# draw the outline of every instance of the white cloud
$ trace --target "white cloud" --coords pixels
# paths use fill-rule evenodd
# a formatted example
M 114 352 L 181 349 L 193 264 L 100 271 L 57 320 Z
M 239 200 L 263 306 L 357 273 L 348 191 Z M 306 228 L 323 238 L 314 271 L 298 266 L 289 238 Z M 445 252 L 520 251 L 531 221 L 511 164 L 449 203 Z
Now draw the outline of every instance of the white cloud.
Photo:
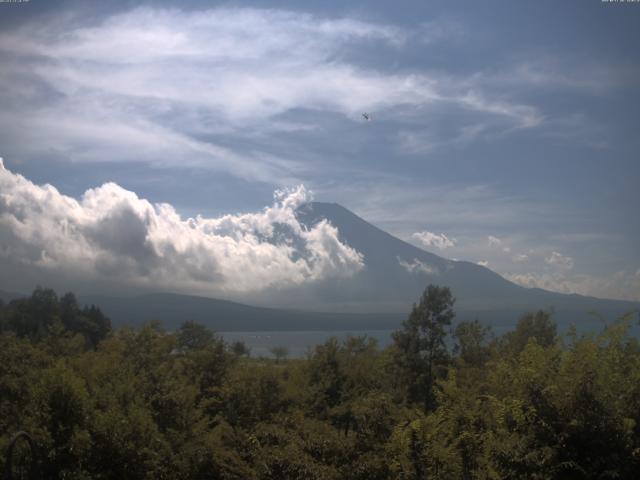
M 339 241 L 337 229 L 324 220 L 309 229 L 299 223 L 295 215 L 296 208 L 311 198 L 303 186 L 289 190 L 276 192 L 274 204 L 258 213 L 227 215 L 217 218 L 181 218 L 170 204 L 153 204 L 111 182 L 86 191 L 80 200 L 63 195 L 52 185 L 39 186 L 4 168 L 0 160 L 0 258 L 3 263 L 14 262 L 26 267 L 59 272 L 81 279 L 110 281 L 114 284 L 207 292 L 211 294 L 258 291 L 269 287 L 278 288 L 334 277 L 350 276 L 363 267 L 363 256 Z
M 352 17 L 328 18 L 292 11 L 243 8 L 218 8 L 196 12 L 145 7 L 107 17 L 89 26 L 79 26 L 79 20 L 62 16 L 46 23 L 29 23 L 0 35 L 0 52 L 3 64 L 0 80 L 6 89 L 6 101 L 0 114 L 0 133 L 19 141 L 21 156 L 55 154 L 74 161 L 140 161 L 156 164 L 191 165 L 227 171 L 242 178 L 285 184 L 298 178 L 310 168 L 300 159 L 291 159 L 288 148 L 273 149 L 273 144 L 250 144 L 245 140 L 284 128 L 286 134 L 292 127 L 277 117 L 291 111 L 328 112 L 355 119 L 364 111 L 417 111 L 435 103 L 505 120 L 504 128 L 535 126 L 538 115 L 535 108 L 494 98 L 490 88 L 475 88 L 465 79 L 428 71 L 408 73 L 391 72 L 358 65 L 348 53 L 361 46 L 399 48 L 409 45 L 414 33 L 391 25 L 360 20 Z M 237 141 L 224 143 L 217 134 L 222 131 Z M 434 37 L 441 39 L 447 28 Z
M 514 262 L 520 263 L 525 262 L 529 259 L 529 256 L 526 254 L 517 254 L 511 257 Z
M 415 154 L 426 154 L 432 152 L 440 144 L 431 137 L 433 137 L 430 133 L 423 131 L 418 132 L 410 131 L 401 131 L 398 135 L 398 141 L 400 150 L 406 153 Z
M 399 256 L 397 259 L 400 266 L 406 269 L 409 273 L 416 274 L 421 273 L 431 275 L 439 275 L 439 270 L 435 267 L 433 267 L 415 258 L 411 261 L 402 260 Z
M 507 117 L 514 119 L 518 128 L 528 128 L 538 126 L 543 120 L 534 107 L 527 105 L 522 105 L 496 101 L 489 101 L 483 96 L 474 92 L 468 92 L 465 96 L 460 98 L 461 103 L 477 111 L 481 111 Z
M 575 293 L 569 286 L 565 278 L 558 274 L 527 272 L 529 273 L 506 274 L 502 275 L 509 280 L 522 286 L 529 288 L 538 288 L 565 293 Z
M 502 240 L 494 236 L 490 235 L 487 237 L 489 246 L 499 246 L 502 244 Z
M 449 238 L 444 234 L 437 234 L 432 232 L 426 231 L 418 232 L 412 234 L 412 238 L 417 240 L 424 245 L 430 247 L 435 247 L 441 250 L 455 246 L 456 242 L 456 238 Z
M 563 269 L 570 270 L 574 267 L 574 261 L 572 257 L 566 256 L 559 253 L 559 252 L 554 251 L 544 259 L 544 262 L 549 265 Z
M 502 275 L 509 280 L 526 287 L 534 287 L 564 293 L 575 293 L 583 295 L 617 299 L 640 301 L 640 276 L 636 276 L 632 272 L 620 271 L 605 275 L 598 275 L 576 274 L 569 271 L 558 271 L 548 272 L 531 272 L 506 274 Z
M 477 264 L 484 267 L 488 267 L 489 263 L 487 260 L 481 260 L 483 261 L 478 261 Z

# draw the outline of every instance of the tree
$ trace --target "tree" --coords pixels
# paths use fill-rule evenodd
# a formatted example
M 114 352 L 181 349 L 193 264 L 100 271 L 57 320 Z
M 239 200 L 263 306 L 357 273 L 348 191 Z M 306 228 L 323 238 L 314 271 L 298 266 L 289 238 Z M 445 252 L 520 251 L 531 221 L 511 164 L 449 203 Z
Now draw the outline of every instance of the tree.
M 98 307 L 94 305 L 85 306 L 82 311 L 82 315 L 86 320 L 88 329 L 84 333 L 94 346 L 95 346 L 101 341 L 105 339 L 111 332 L 112 328 L 110 319 L 104 315 Z
M 5 304 L 3 300 L 0 298 L 0 333 L 1 335 L 4 331 L 8 330 L 8 326 L 6 325 L 6 321 L 7 309 L 5 308 Z
M 283 346 L 275 346 L 270 349 L 270 351 L 274 356 L 276 359 L 276 363 L 278 363 L 289 355 L 289 350 L 287 347 Z
M 245 356 L 249 357 L 251 352 L 250 353 L 250 349 L 245 343 L 245 342 L 239 340 L 237 341 L 236 341 L 232 344 L 231 349 L 234 354 L 239 357 Z
M 40 339 L 46 336 L 53 325 L 60 320 L 59 302 L 56 293 L 51 289 L 46 289 L 38 286 L 33 292 L 30 297 L 18 299 L 11 301 L 8 307 L 8 327 L 19 336 L 27 336 L 32 339 Z
M 58 298 L 54 290 L 37 287 L 30 297 L 13 300 L 10 304 L 0 310 L 0 331 L 8 330 L 14 332 L 19 336 L 26 336 L 33 340 L 65 336 L 69 333 L 83 335 L 86 343 L 94 347 L 111 333 L 111 321 L 95 306 L 80 308 L 74 294 L 68 293 Z
M 346 376 L 341 367 L 341 355 L 339 343 L 336 337 L 331 337 L 323 344 L 316 346 L 312 354 L 308 359 L 307 365 L 309 378 L 308 389 L 311 411 L 322 418 L 328 417 L 328 412 L 342 401 L 344 385 L 346 380 Z
M 535 339 L 536 343 L 543 347 L 547 347 L 551 346 L 555 343 L 557 332 L 556 324 L 551 319 L 553 311 L 546 311 L 540 310 L 534 313 L 528 313 L 521 317 L 518 322 L 515 330 L 505 335 L 506 347 L 516 354 L 520 353 L 525 347 L 530 338 Z
M 194 321 L 185 321 L 180 328 L 178 338 L 178 345 L 182 348 L 188 350 L 194 350 L 206 348 L 208 346 L 214 341 L 214 334 L 205 326 Z
M 468 365 L 481 368 L 488 359 L 490 354 L 490 349 L 487 343 L 487 337 L 491 331 L 490 326 L 484 325 L 477 320 L 471 321 L 464 321 L 459 323 L 455 329 L 454 334 L 455 341 L 454 352 L 463 361 Z
M 105 339 L 111 331 L 111 324 L 110 319 L 106 317 L 98 307 L 94 305 L 84 307 L 80 309 L 76 298 L 73 293 L 67 293 L 60 298 L 60 307 L 62 323 L 65 329 L 71 332 L 82 334 L 93 347 L 96 347 L 99 342 Z
M 414 304 L 412 311 L 407 320 L 403 322 L 402 329 L 393 332 L 393 338 L 396 349 L 396 363 L 400 371 L 400 379 L 407 388 L 408 401 L 422 403 L 425 411 L 433 409 L 435 405 L 434 385 L 437 378 L 441 376 L 449 357 L 445 343 L 446 331 L 455 315 L 452 308 L 455 301 L 449 288 L 429 285 L 423 293 L 418 304 Z

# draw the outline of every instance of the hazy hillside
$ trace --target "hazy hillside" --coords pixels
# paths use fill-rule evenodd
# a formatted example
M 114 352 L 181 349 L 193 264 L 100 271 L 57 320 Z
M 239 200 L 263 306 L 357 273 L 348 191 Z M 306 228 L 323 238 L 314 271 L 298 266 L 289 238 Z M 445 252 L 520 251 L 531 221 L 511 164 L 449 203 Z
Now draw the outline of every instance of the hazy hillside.
M 261 308 L 218 299 L 165 293 L 126 297 L 86 296 L 80 298 L 81 303 L 98 305 L 116 326 L 123 325 L 139 325 L 150 320 L 160 320 L 165 328 L 176 329 L 184 320 L 193 320 L 203 324 L 216 331 L 295 330 L 360 330 L 396 328 L 406 315 L 405 313 L 360 314 L 308 312 L 280 309 Z
M 15 292 L 11 292 L 0 290 L 0 300 L 1 300 L 6 303 L 14 299 L 20 298 L 26 296 L 25 294 Z

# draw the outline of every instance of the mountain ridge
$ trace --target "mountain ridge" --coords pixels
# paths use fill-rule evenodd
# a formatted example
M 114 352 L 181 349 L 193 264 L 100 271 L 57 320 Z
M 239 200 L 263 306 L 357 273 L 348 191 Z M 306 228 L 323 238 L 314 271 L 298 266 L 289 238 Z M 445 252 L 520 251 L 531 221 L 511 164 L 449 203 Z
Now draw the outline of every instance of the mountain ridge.
M 593 303 L 596 308 L 614 308 L 618 306 L 628 309 L 638 308 L 640 303 L 623 300 L 616 300 L 555 292 L 537 288 L 528 288 L 515 284 L 486 267 L 467 261 L 449 260 L 410 244 L 369 223 L 344 207 L 336 203 L 313 202 L 298 209 L 301 222 L 309 226 L 325 218 L 337 228 L 341 240 L 365 255 L 365 270 L 355 277 L 371 276 L 371 280 L 365 282 L 370 285 L 369 299 L 375 301 L 383 294 L 377 286 L 384 283 L 393 283 L 399 287 L 391 290 L 404 303 L 415 301 L 428 282 L 449 286 L 458 300 L 458 308 L 482 310 L 510 307 L 530 309 L 554 307 L 559 308 L 580 308 L 584 302 Z M 400 260 L 407 262 L 419 261 L 434 269 L 432 274 L 422 270 L 413 275 L 401 266 Z

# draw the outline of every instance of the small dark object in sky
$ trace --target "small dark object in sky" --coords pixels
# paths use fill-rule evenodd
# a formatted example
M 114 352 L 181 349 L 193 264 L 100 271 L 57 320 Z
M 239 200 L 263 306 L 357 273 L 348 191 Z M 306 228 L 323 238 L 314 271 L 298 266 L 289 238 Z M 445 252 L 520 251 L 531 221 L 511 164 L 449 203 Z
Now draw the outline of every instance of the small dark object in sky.
M 366 121 L 370 121 L 371 119 L 371 117 L 369 113 L 365 112 L 364 113 L 363 111 L 362 116 Z

